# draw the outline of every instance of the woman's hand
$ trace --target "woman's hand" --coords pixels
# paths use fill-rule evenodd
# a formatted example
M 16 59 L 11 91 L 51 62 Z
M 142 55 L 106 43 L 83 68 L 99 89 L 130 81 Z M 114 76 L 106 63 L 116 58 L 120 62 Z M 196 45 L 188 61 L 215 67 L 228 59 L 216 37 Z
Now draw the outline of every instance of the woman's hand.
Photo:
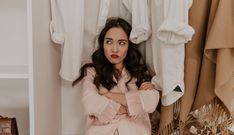
M 117 114 L 120 115 L 124 114 L 128 114 L 128 112 L 127 107 L 126 107 L 122 105 L 121 105 Z
M 139 89 L 140 90 L 150 90 L 155 89 L 155 86 L 150 82 L 146 82 L 142 83 Z

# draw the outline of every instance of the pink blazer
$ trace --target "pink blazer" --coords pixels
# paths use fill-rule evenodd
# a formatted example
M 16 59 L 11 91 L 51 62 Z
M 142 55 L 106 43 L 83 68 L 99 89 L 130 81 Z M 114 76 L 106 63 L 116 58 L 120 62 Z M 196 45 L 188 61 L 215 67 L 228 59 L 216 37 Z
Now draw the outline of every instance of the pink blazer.
M 158 103 L 159 99 L 159 92 L 155 90 L 150 90 L 138 91 L 136 84 L 135 86 L 136 79 L 132 79 L 132 80 L 128 85 L 129 91 L 125 85 L 125 84 L 129 79 L 130 77 L 126 70 L 127 69 L 123 69 L 121 78 L 120 79 L 115 87 L 111 89 L 111 92 L 121 93 L 125 93 L 126 98 L 128 107 L 128 115 L 116 115 L 121 105 L 118 103 L 112 100 L 100 95 L 99 93 L 105 92 L 108 90 L 102 87 L 98 90 L 94 84 L 93 81 L 95 74 L 94 68 L 90 68 L 87 70 L 87 74 L 84 78 L 82 82 L 82 94 L 81 100 L 84 107 L 85 113 L 88 117 L 87 118 L 87 123 L 85 133 L 85 135 L 151 135 L 151 127 L 149 118 L 148 113 L 152 113 L 155 109 Z

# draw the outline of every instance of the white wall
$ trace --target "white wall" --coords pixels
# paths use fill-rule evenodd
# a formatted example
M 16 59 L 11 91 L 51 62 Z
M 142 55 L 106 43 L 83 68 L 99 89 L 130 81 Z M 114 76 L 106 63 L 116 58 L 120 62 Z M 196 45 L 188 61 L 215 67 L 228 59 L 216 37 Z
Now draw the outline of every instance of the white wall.
M 62 135 L 84 135 L 85 125 L 86 118 L 84 115 L 84 110 L 83 110 L 80 98 L 80 92 L 81 90 L 80 85 L 76 85 L 75 87 L 72 87 L 70 82 L 62 81 Z
M 29 113 L 28 91 L 27 68 L 28 63 L 27 54 L 27 22 L 27 0 L 1 0 L 0 3 L 0 115 L 7 117 L 16 117 L 19 131 L 20 135 L 29 135 Z M 25 74 L 23 75 L 15 75 L 17 74 Z
M 27 65 L 27 33 L 26 35 L 27 29 L 27 21 L 26 17 L 27 14 L 26 5 L 27 7 L 26 0 L 1 0 L 0 3 L 0 66 L 3 65 Z
M 50 14 L 50 0 L 32 0 L 32 16 L 33 24 L 32 28 L 33 34 L 33 76 L 34 98 L 34 109 L 35 135 L 61 135 L 61 87 L 59 74 L 60 60 L 60 47 L 51 43 L 49 32 Z

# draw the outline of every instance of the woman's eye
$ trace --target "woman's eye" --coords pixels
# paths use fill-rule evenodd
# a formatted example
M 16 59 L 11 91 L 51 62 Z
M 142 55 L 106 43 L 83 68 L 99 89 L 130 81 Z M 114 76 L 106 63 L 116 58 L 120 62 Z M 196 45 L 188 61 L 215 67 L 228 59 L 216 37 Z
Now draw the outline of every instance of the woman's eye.
M 119 45 L 123 46 L 127 43 L 124 42 L 119 42 Z
M 109 39 L 108 41 L 107 39 L 106 44 L 112 44 L 112 43 Z

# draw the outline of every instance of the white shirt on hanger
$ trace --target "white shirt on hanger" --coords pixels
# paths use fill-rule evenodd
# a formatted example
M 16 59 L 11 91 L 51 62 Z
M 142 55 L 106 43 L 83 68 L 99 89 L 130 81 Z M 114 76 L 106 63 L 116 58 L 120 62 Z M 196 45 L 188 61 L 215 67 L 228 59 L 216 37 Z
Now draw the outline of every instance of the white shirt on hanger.
M 51 0 L 52 18 L 50 26 L 51 37 L 54 42 L 63 45 L 62 60 L 60 72 L 60 76 L 65 80 L 70 81 L 74 81 L 77 77 L 78 79 L 79 71 L 81 66 L 82 58 L 83 42 L 84 20 L 84 0 L 68 0 L 70 1 L 62 0 Z
M 120 8 L 121 8 L 119 16 L 128 21 L 129 16 L 128 11 L 130 14 L 131 12 L 131 22 L 128 23 L 132 24 L 132 30 L 130 35 L 130 39 L 132 42 L 137 44 L 148 39 L 151 33 L 149 21 L 148 6 L 147 1 L 145 0 L 122 0 L 121 3 Z M 110 4 L 111 0 L 101 0 L 100 5 L 99 15 L 98 20 L 98 26 L 97 33 L 101 33 L 100 32 L 105 25 L 107 19 L 109 15 Z M 128 12 L 125 11 L 126 12 L 121 11 L 125 8 L 122 7 L 124 6 L 127 8 Z
M 188 25 L 188 11 L 192 4 L 192 0 L 152 0 L 151 7 L 152 26 L 153 31 L 152 38 L 152 50 L 154 67 L 157 75 L 153 77 L 152 82 L 160 85 L 162 89 L 162 104 L 165 106 L 172 104 L 178 100 L 184 93 L 184 66 L 185 48 L 184 44 L 189 41 L 194 33 L 194 31 L 192 27 Z
M 147 40 L 150 36 L 151 34 L 151 30 L 149 20 L 148 5 L 147 0 L 122 0 L 124 5 L 126 6 L 129 11 L 132 15 L 132 30 L 130 35 L 130 39 L 132 42 L 137 44 L 142 42 L 143 41 Z

